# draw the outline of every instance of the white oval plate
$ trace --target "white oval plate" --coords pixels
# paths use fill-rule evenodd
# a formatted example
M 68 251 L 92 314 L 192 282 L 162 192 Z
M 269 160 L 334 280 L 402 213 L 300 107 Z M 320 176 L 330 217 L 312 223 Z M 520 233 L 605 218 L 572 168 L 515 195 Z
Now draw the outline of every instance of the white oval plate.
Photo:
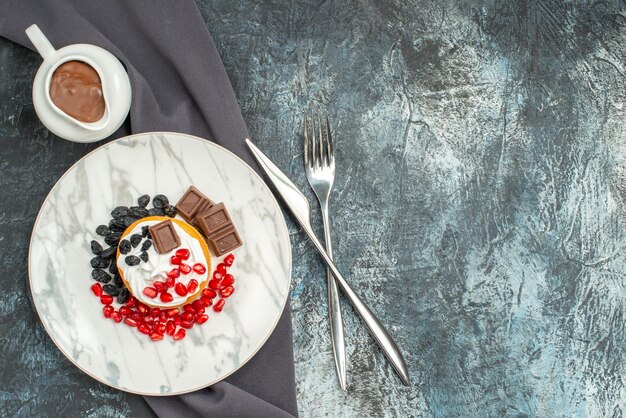
M 121 390 L 144 395 L 175 395 L 196 390 L 220 381 L 244 365 L 261 347 L 275 328 L 287 300 L 291 273 L 291 253 L 288 231 L 280 209 L 272 194 L 257 174 L 238 157 L 221 147 L 201 138 L 176 133 L 152 133 L 129 136 L 104 145 L 83 158 L 66 172 L 53 188 L 43 204 L 35 224 L 31 239 L 29 261 L 30 286 L 34 303 L 43 325 L 55 344 L 76 366 L 99 381 Z M 209 322 L 188 330 L 186 339 L 174 342 L 170 337 L 155 343 L 135 329 L 102 317 L 102 304 L 91 292 L 90 241 L 98 238 L 94 228 L 110 220 L 110 211 L 117 205 L 134 205 L 139 195 L 163 193 L 175 202 L 190 185 L 194 185 L 213 200 L 225 203 L 245 244 L 234 251 L 237 260 L 229 271 L 236 277 L 235 292 L 227 301 L 221 314 L 208 309 Z

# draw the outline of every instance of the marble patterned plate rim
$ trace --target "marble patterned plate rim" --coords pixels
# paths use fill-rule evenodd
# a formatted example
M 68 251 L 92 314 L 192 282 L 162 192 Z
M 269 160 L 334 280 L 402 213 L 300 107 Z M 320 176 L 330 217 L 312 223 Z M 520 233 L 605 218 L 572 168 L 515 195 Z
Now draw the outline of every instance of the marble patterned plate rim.
M 32 290 L 32 274 L 31 265 L 33 246 L 33 240 L 42 215 L 42 210 L 63 179 L 82 162 L 94 154 L 119 142 L 133 140 L 141 137 L 155 135 L 172 136 L 182 136 L 222 150 L 241 162 L 261 183 L 271 197 L 271 201 L 275 204 L 278 210 L 281 225 L 287 233 L 287 239 L 289 239 L 288 228 L 281 208 L 276 198 L 260 175 L 254 170 L 241 158 L 226 148 L 207 139 L 194 135 L 169 131 L 153 131 L 128 135 L 115 139 L 102 145 L 86 154 L 69 167 L 55 183 L 46 196 L 41 205 L 34 223 L 29 242 L 28 261 L 28 285 L 32 303 L 40 323 L 55 346 L 74 366 L 90 377 L 108 386 L 121 391 L 142 396 L 175 396 L 193 392 L 203 389 L 220 382 L 239 370 L 251 360 L 266 343 L 275 330 L 287 304 L 292 272 L 292 258 L 291 245 L 288 245 L 288 274 L 287 287 L 281 305 L 280 313 L 274 321 L 269 331 L 255 349 L 236 367 L 218 378 L 196 387 L 184 390 L 164 393 L 138 391 L 116 386 L 83 368 L 80 364 L 59 345 L 43 320 Z

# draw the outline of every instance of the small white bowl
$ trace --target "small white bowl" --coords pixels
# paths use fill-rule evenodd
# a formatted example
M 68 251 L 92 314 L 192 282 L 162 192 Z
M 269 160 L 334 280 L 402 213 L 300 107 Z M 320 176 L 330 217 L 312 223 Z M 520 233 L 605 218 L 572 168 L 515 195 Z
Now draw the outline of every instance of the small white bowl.
M 45 126 L 52 132 L 58 136 L 71 141 L 85 143 L 94 142 L 108 137 L 118 129 L 127 117 L 130 107 L 132 94 L 128 74 L 118 59 L 106 50 L 91 44 L 74 44 L 55 50 L 37 25 L 32 25 L 25 32 L 44 60 L 35 77 L 33 84 L 33 102 L 37 115 Z M 100 77 L 105 105 L 105 111 L 103 117 L 98 121 L 91 123 L 82 122 L 70 116 L 57 107 L 52 101 L 49 94 L 50 80 L 55 70 L 63 63 L 74 60 L 84 62 L 94 68 Z

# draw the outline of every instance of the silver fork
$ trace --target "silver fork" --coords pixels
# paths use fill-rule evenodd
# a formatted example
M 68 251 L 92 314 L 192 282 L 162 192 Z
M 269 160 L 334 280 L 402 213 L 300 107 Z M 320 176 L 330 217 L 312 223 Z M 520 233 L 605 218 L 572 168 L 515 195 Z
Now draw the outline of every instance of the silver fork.
M 304 155 L 306 176 L 311 187 L 319 200 L 322 215 L 327 253 L 332 259 L 332 251 L 329 215 L 329 196 L 333 185 L 335 173 L 335 163 L 334 152 L 328 117 L 325 118 L 325 135 L 323 135 L 321 117 L 318 109 L 317 116 L 317 121 L 314 111 L 311 116 L 312 122 L 311 137 L 309 142 L 308 115 L 304 114 Z M 339 297 L 338 287 L 330 269 L 327 269 L 328 305 L 332 345 L 339 382 L 342 389 L 346 391 L 346 359 L 344 333 Z

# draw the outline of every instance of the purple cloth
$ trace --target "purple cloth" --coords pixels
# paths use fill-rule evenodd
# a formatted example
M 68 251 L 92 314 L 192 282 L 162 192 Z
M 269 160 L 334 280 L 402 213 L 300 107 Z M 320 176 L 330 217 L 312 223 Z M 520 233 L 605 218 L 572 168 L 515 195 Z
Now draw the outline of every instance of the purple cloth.
M 254 168 L 259 170 L 245 146 L 244 139 L 248 134 L 233 91 L 217 50 L 195 3 L 191 0 L 141 0 L 127 1 L 59 0 L 52 2 L 32 0 L 4 0 L 0 5 L 0 35 L 26 47 L 34 49 L 23 30 L 36 23 L 56 48 L 75 43 L 91 43 L 107 49 L 123 62 L 129 74 L 133 92 L 129 122 L 114 135 L 155 131 L 170 131 L 187 133 L 211 139 L 238 155 Z M 230 417 L 290 417 L 297 416 L 290 307 L 288 303 L 275 331 L 260 351 L 241 369 L 223 381 L 209 388 L 185 395 L 169 397 L 146 397 L 146 401 L 159 417 L 209 416 Z

